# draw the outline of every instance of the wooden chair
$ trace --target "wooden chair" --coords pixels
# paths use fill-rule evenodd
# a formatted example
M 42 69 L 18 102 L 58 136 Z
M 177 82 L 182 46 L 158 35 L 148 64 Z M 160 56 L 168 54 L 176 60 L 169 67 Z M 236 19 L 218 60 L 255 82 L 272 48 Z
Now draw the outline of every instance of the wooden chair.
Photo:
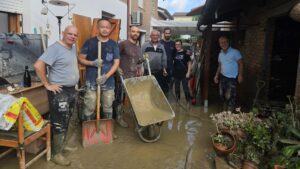
M 4 152 L 0 154 L 0 158 L 4 157 L 6 155 L 16 149 L 19 160 L 19 169 L 24 169 L 31 165 L 32 163 L 36 161 L 41 157 L 46 154 L 47 160 L 48 161 L 50 160 L 51 156 L 51 146 L 50 123 L 48 122 L 44 125 L 40 131 L 36 132 L 24 132 L 23 119 L 22 113 L 20 113 L 17 121 L 18 125 L 18 130 L 17 132 L 3 131 L 0 132 L 0 146 L 6 147 L 10 148 Z M 26 164 L 25 157 L 25 147 L 37 139 L 43 139 L 46 143 L 46 148 L 39 153 L 32 159 L 28 162 Z

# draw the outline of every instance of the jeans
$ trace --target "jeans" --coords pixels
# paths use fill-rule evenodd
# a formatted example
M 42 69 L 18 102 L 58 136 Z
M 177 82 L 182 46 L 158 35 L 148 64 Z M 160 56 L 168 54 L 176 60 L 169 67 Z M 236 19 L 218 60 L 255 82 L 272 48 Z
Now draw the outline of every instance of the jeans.
M 236 93 L 237 83 L 237 79 L 235 78 L 229 78 L 222 75 L 220 75 L 220 79 L 219 90 L 220 96 L 223 102 L 223 109 L 226 111 L 232 111 L 235 109 L 236 103 L 236 99 L 237 91 Z
M 175 89 L 176 99 L 179 100 L 180 98 L 180 83 L 181 81 L 182 85 L 187 102 L 189 99 L 189 92 L 188 83 L 188 79 L 186 77 L 178 78 L 180 77 L 175 77 L 174 79 L 175 85 Z
M 75 102 L 76 92 L 74 87 L 63 87 L 61 92 L 56 94 L 50 91 L 48 91 L 48 95 L 50 114 L 51 127 L 52 133 L 53 135 L 57 134 L 61 134 L 63 133 L 66 135 L 69 123 L 72 113 L 74 110 Z

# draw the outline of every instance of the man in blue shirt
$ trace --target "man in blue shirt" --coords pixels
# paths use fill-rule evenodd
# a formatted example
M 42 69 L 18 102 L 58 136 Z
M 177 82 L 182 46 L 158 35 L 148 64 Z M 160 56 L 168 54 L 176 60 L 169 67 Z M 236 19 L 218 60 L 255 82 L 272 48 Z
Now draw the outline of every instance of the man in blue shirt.
M 242 57 L 239 51 L 229 46 L 229 40 L 226 36 L 221 36 L 219 39 L 219 44 L 221 48 L 221 51 L 218 58 L 219 65 L 216 72 L 214 79 L 215 83 L 219 83 L 219 79 L 220 79 L 219 90 L 221 98 L 224 102 L 223 107 L 224 111 L 232 111 L 235 109 L 236 103 L 236 91 L 237 83 L 241 83 L 243 80 L 243 66 Z
M 98 28 L 99 34 L 97 37 L 93 37 L 87 40 L 81 49 L 81 53 L 78 58 L 80 63 L 86 66 L 86 85 L 87 89 L 84 98 L 84 106 L 83 113 L 86 119 L 84 120 L 89 120 L 93 119 L 95 115 L 94 111 L 96 107 L 96 95 L 97 83 L 100 83 L 101 87 L 101 99 L 103 111 L 104 118 L 112 118 L 112 106 L 115 96 L 114 90 L 115 86 L 114 76 L 113 75 L 116 71 L 120 63 L 119 58 L 120 58 L 118 46 L 116 42 L 109 38 L 109 35 L 111 31 L 111 24 L 109 20 L 104 19 L 100 19 L 97 24 L 98 24 Z M 98 62 L 98 42 L 101 41 L 101 58 L 102 62 L 101 73 L 101 78 L 97 80 L 97 76 Z

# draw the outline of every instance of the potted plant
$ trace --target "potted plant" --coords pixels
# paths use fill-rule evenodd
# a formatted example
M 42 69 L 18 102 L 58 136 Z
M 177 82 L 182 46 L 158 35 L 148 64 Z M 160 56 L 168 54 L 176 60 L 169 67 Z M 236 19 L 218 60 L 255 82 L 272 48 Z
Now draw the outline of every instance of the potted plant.
M 230 132 L 224 131 L 218 131 L 218 132 L 213 135 L 212 134 L 212 139 L 213 147 L 217 153 L 217 154 L 222 155 L 226 155 L 232 152 L 236 149 L 237 143 L 236 139 L 235 138 Z
M 235 136 L 240 139 L 241 138 L 245 138 L 244 128 L 247 122 L 254 117 L 253 113 L 244 113 L 240 111 L 240 108 L 236 109 L 237 110 L 235 111 L 240 112 L 236 114 L 229 111 L 224 111 L 216 114 L 212 114 L 210 117 L 216 124 L 219 129 L 223 131 L 228 131 Z
M 245 169 L 250 166 L 253 168 L 257 167 L 260 163 L 260 159 L 270 150 L 271 150 L 272 144 L 272 135 L 270 127 L 268 121 L 263 121 L 258 118 L 254 118 L 247 122 L 245 127 L 245 131 L 247 135 L 247 140 L 245 141 L 244 162 L 243 169 Z M 252 163 L 251 165 L 248 163 Z
M 257 148 L 252 145 L 249 145 L 245 147 L 244 153 L 244 157 L 243 168 L 241 169 L 257 169 L 260 162 L 261 155 L 259 151 L 258 152 Z

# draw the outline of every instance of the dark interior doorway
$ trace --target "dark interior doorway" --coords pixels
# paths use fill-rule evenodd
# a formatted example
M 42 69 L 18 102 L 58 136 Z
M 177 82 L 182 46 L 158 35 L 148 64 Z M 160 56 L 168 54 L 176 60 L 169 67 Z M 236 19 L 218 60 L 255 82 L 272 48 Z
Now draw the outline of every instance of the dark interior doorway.
M 294 21 L 287 16 L 276 18 L 275 23 L 275 27 L 273 48 L 272 52 L 271 65 L 270 87 L 269 98 L 270 100 L 279 101 L 286 101 L 286 95 L 294 95 L 296 82 L 298 64 L 300 41 L 300 23 Z

